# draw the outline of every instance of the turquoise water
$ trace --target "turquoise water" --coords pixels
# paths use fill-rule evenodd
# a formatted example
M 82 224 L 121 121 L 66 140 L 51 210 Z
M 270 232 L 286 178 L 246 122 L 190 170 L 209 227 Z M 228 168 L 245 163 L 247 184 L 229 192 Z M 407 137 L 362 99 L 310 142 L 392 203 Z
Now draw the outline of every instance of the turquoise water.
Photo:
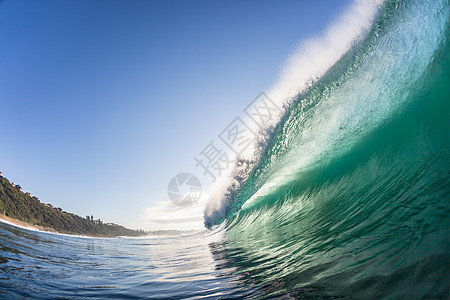
M 236 259 L 242 273 L 250 274 L 251 281 L 264 285 L 275 285 L 282 291 L 310 288 L 306 294 L 363 298 L 427 298 L 431 297 L 448 298 L 449 294 L 450 158 L 450 107 L 448 1 L 387 1 L 383 7 L 371 33 L 338 63 L 307 92 L 297 97 L 278 126 L 266 151 L 242 186 L 224 207 L 227 213 L 226 225 L 229 250 Z M 205 220 L 209 226 L 222 222 L 220 218 Z
M 325 298 L 378 299 L 383 298 L 394 299 L 449 298 L 450 192 L 449 13 L 449 1 L 386 1 L 370 32 L 307 91 L 297 96 L 288 108 L 250 174 L 222 206 L 223 213 L 206 217 L 205 222 L 210 229 L 192 235 L 135 239 L 86 239 L 28 231 L 0 224 L 0 292 L 7 298 L 190 298 L 251 298 L 266 297 L 320 299 Z

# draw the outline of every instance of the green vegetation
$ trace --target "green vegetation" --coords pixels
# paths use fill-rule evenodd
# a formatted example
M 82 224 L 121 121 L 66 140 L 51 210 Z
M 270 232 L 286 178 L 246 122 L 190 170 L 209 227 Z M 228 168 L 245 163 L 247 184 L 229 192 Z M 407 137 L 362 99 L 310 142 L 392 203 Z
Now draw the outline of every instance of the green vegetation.
M 93 220 L 87 217 L 83 218 L 77 215 L 63 211 L 61 208 L 55 208 L 48 204 L 41 203 L 37 198 L 32 196 L 28 193 L 24 193 L 20 187 L 9 182 L 9 180 L 0 175 L 0 213 L 12 218 L 34 225 L 36 225 L 55 230 L 60 233 L 102 237 L 133 236 L 142 236 L 147 234 L 147 232 L 128 229 L 122 226 L 114 224 L 105 224 L 99 220 Z

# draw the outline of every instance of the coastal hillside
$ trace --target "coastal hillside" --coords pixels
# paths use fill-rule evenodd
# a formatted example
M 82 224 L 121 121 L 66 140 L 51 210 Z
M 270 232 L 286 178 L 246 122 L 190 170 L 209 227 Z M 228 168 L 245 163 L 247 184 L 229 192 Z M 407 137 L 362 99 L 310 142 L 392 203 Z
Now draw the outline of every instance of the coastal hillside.
M 33 196 L 29 193 L 25 193 L 19 185 L 12 183 L 0 174 L 0 213 L 7 217 L 40 227 L 50 231 L 55 231 L 59 233 L 100 237 L 135 236 L 142 236 L 148 234 L 140 229 L 139 231 L 128 229 L 120 225 L 109 223 L 106 224 L 99 220 L 93 220 L 93 216 L 84 218 L 74 214 L 63 211 L 61 208 L 56 208 L 51 205 L 40 202 L 38 198 Z

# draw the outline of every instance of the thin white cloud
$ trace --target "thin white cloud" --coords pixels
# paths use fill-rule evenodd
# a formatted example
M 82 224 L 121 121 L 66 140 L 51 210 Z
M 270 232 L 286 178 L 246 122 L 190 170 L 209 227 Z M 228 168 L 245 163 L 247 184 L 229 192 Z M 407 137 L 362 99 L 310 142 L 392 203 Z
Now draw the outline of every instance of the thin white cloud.
M 158 202 L 153 206 L 145 209 L 141 217 L 146 222 L 148 230 L 166 230 L 170 229 L 175 230 L 183 230 L 204 229 L 204 215 L 205 203 L 207 198 L 204 194 L 199 201 L 193 205 L 188 207 L 181 207 L 176 205 L 170 201 L 166 201 Z

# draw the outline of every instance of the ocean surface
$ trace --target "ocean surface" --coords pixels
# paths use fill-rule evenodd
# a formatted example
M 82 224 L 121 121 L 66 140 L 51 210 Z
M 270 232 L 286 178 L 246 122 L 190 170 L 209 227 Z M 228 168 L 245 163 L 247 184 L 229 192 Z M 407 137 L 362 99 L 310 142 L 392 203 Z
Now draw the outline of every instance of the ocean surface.
M 449 299 L 450 279 L 450 157 L 449 2 L 444 0 L 424 1 L 384 1 L 370 30 L 335 64 L 320 78 L 312 82 L 310 87 L 292 100 L 249 173 L 221 205 L 219 213 L 206 216 L 205 223 L 209 228 L 194 234 L 166 237 L 99 239 L 64 236 L 27 230 L 0 223 L 0 298 L 153 298 L 157 299 L 200 298 L 401 299 Z

